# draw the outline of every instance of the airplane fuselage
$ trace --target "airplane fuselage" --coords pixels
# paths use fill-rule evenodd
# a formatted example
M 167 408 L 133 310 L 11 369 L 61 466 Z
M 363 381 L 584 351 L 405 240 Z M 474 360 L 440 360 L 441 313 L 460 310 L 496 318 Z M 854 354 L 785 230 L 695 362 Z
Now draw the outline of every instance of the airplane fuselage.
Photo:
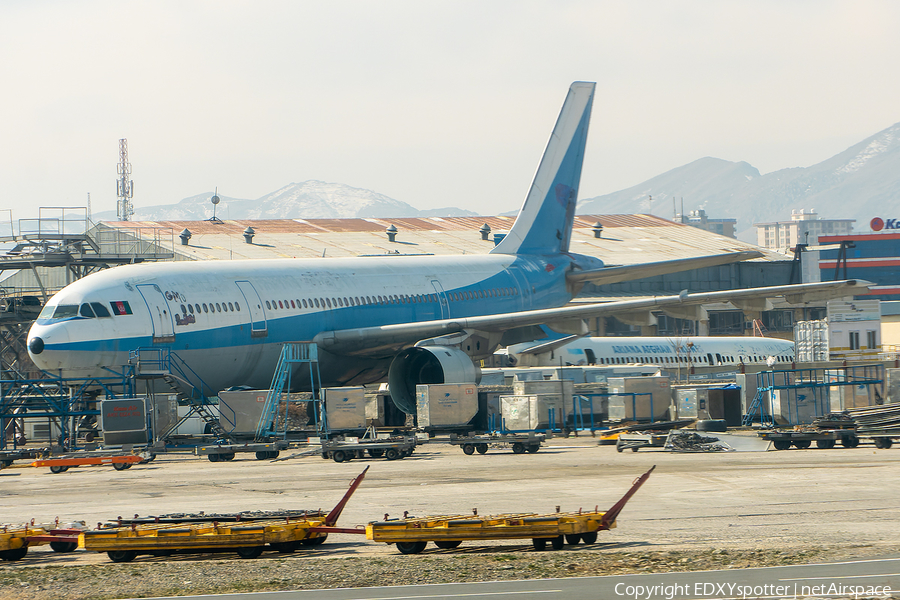
M 128 265 L 93 274 L 64 288 L 50 300 L 28 336 L 32 356 L 39 368 L 67 376 L 99 376 L 128 363 L 132 353 L 143 347 L 170 350 L 186 361 L 205 384 L 217 391 L 235 385 L 268 387 L 283 342 L 310 340 L 322 331 L 482 315 L 560 306 L 572 299 L 565 285 L 565 272 L 574 258 L 564 255 L 546 257 L 493 255 L 477 256 L 416 256 L 188 262 Z M 381 380 L 394 354 L 349 360 L 320 352 L 320 366 L 324 385 L 357 384 Z

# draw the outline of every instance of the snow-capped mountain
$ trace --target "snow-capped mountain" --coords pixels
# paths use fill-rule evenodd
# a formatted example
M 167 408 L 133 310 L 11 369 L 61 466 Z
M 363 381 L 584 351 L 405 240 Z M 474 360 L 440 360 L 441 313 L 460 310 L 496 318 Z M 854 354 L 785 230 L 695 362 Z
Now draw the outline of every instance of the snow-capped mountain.
M 413 206 L 373 191 L 336 183 L 327 183 L 319 181 L 306 181 L 299 183 L 293 183 L 255 200 L 231 198 L 219 194 L 220 202 L 215 209 L 216 216 L 223 219 L 354 218 L 441 216 L 461 216 L 476 215 L 473 212 L 453 207 L 420 211 Z M 213 216 L 212 191 L 183 199 L 178 204 L 143 207 L 136 203 L 133 221 L 202 220 Z M 113 210 L 93 214 L 95 220 L 116 220 L 116 215 Z
M 821 218 L 856 218 L 855 230 L 865 231 L 871 218 L 879 215 L 895 216 L 900 197 L 900 122 L 826 160 L 810 167 L 785 169 L 762 175 L 747 163 L 704 158 L 675 169 L 626 190 L 580 201 L 578 212 L 584 214 L 611 212 L 648 212 L 648 195 L 653 197 L 651 209 L 654 214 L 669 218 L 673 216 L 673 197 L 680 213 L 682 197 L 686 211 L 704 208 L 710 218 L 737 218 L 738 238 L 756 242 L 754 223 L 790 219 L 791 209 L 815 209 Z

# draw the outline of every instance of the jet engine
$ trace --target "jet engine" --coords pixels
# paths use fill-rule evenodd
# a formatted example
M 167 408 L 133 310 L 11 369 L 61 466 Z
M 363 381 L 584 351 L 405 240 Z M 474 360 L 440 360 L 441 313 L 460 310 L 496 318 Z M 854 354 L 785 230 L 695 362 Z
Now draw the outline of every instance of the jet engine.
M 469 355 L 459 348 L 446 346 L 418 346 L 405 349 L 393 359 L 389 369 L 388 381 L 392 399 L 397 408 L 407 414 L 416 414 L 416 384 L 468 383 L 480 383 L 481 371 L 473 362 Z

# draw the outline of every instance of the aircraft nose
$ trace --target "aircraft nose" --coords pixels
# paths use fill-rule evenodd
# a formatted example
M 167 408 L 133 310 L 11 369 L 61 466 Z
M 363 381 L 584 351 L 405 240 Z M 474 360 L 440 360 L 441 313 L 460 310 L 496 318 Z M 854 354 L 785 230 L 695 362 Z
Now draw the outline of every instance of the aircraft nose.
M 31 339 L 28 344 L 29 351 L 34 355 L 38 355 L 42 353 L 44 349 L 44 342 L 42 338 L 36 336 Z

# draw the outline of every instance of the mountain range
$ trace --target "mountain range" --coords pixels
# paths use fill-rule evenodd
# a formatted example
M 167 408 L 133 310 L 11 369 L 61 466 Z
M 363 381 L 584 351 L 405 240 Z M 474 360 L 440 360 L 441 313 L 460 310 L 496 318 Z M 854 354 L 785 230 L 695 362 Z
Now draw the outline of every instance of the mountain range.
M 292 183 L 255 200 L 219 196 L 220 201 L 215 208 L 215 215 L 222 219 L 281 219 L 302 218 L 315 219 L 350 218 L 456 216 L 475 216 L 474 212 L 452 207 L 437 209 L 419 210 L 406 203 L 375 192 L 338 183 L 329 183 L 312 180 L 299 183 Z M 214 216 L 214 206 L 210 200 L 214 193 L 209 192 L 185 198 L 174 205 L 136 206 L 132 221 L 144 221 L 204 220 Z M 113 210 L 93 214 L 94 220 L 115 220 L 117 215 Z
M 686 211 L 704 208 L 709 218 L 737 218 L 736 232 L 739 238 L 756 243 L 755 222 L 789 221 L 792 209 L 814 209 L 821 219 L 855 219 L 854 231 L 867 231 L 869 222 L 874 216 L 897 217 L 900 194 L 900 122 L 811 167 L 784 169 L 761 175 L 757 169 L 745 162 L 733 162 L 707 157 L 669 171 L 628 189 L 579 201 L 578 213 L 597 214 L 629 212 L 648 212 L 649 196 L 653 198 L 649 209 L 659 216 L 673 218 L 673 197 L 680 213 L 682 197 Z
M 609 194 L 578 200 L 578 214 L 652 213 L 671 219 L 676 208 L 680 212 L 683 198 L 685 211 L 704 209 L 709 218 L 736 218 L 738 238 L 756 243 L 755 223 L 789 220 L 793 209 L 815 209 L 821 219 L 856 219 L 855 231 L 865 231 L 874 216 L 895 217 L 900 196 L 900 122 L 830 158 L 810 167 L 785 169 L 763 174 L 748 163 L 705 157 L 669 171 L 630 188 Z M 291 184 L 255 200 L 221 197 L 215 213 L 221 219 L 352 218 L 455 216 L 475 216 L 473 212 L 457 208 L 422 210 L 379 193 L 338 183 L 306 181 Z M 185 198 L 176 204 L 145 207 L 137 206 L 133 220 L 205 220 L 214 215 L 210 192 Z M 96 220 L 113 220 L 117 217 L 112 210 L 93 215 Z

